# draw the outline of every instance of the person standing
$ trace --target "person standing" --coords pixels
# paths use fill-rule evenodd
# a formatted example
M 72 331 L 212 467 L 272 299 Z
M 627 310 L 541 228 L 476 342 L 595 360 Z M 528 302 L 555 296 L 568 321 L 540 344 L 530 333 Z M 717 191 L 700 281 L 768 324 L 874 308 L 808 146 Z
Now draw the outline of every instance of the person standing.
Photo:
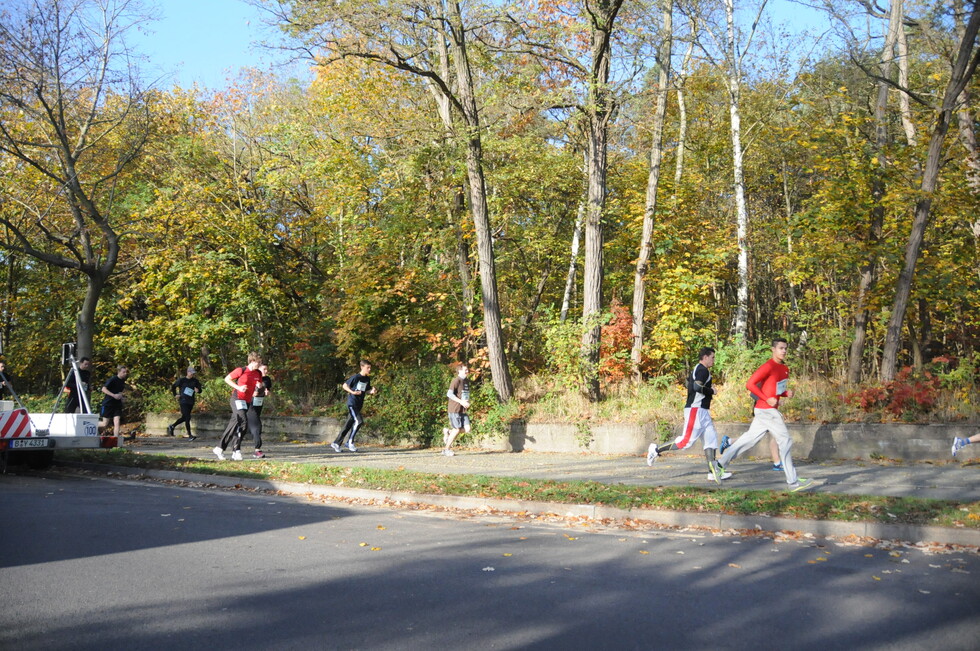
M 744 451 L 749 450 L 760 441 L 767 431 L 771 433 L 778 445 L 780 457 L 787 483 L 792 493 L 812 486 L 812 480 L 799 478 L 796 472 L 791 455 L 792 441 L 784 420 L 778 409 L 781 398 L 791 398 L 794 392 L 788 388 L 789 369 L 784 362 L 788 347 L 787 341 L 782 338 L 775 338 L 772 343 L 772 357 L 757 369 L 746 383 L 746 387 L 756 400 L 754 411 L 755 416 L 748 430 L 731 444 L 721 456 L 718 462 L 723 469 Z
M 722 480 L 730 478 L 731 474 L 723 471 L 715 460 L 718 447 L 718 436 L 709 411 L 712 398 L 718 391 L 712 387 L 712 377 L 710 371 L 715 362 L 715 349 L 705 346 L 699 353 L 699 361 L 692 370 L 687 381 L 687 397 L 684 410 L 684 430 L 673 442 L 661 446 L 651 443 L 648 449 L 647 464 L 651 465 L 662 453 L 669 450 L 686 449 L 703 437 L 703 448 L 709 470 L 708 479 L 713 480 L 720 484 Z
M 64 388 L 64 394 L 66 394 L 66 401 L 64 409 L 64 413 L 76 413 L 82 403 L 81 402 L 80 394 L 83 393 L 88 396 L 91 379 L 91 360 L 87 357 L 83 357 L 77 362 L 78 370 L 78 377 L 81 381 L 81 387 L 77 386 L 76 376 L 72 368 L 69 371 L 69 376 Z
M 181 414 L 180 418 L 173 423 L 167 426 L 167 436 L 174 436 L 176 426 L 184 422 L 187 438 L 191 441 L 197 440 L 191 430 L 191 415 L 197 397 L 202 389 L 200 382 L 196 377 L 196 371 L 193 366 L 189 366 L 186 371 L 186 377 L 178 379 L 171 387 L 171 392 L 178 401 Z
M 461 363 L 457 366 L 457 375 L 452 381 L 446 395 L 448 399 L 448 416 L 451 428 L 443 428 L 443 435 L 444 449 L 442 454 L 446 456 L 454 456 L 452 446 L 461 430 L 468 434 L 471 430 L 471 424 L 467 411 L 470 404 L 470 388 L 467 376 L 468 368 L 465 364 Z
M 347 401 L 348 417 L 345 424 L 331 446 L 335 452 L 340 452 L 345 438 L 349 431 L 350 435 L 347 444 L 348 451 L 358 452 L 354 442 L 356 435 L 363 423 L 361 412 L 364 403 L 365 395 L 374 395 L 378 390 L 371 386 L 370 374 L 372 367 L 371 362 L 363 358 L 359 363 L 359 372 L 354 374 L 343 383 L 342 388 L 348 394 Z
M 5 362 L 0 361 L 0 399 L 5 399 L 9 396 L 14 396 L 11 389 L 12 379 L 6 368 Z
M 100 426 L 104 428 L 108 427 L 111 419 L 113 426 L 113 435 L 117 437 L 120 435 L 122 412 L 125 386 L 125 381 L 129 373 L 127 366 L 117 366 L 117 373 L 106 381 L 101 390 L 104 395 L 100 410 Z M 124 439 L 128 441 L 135 440 L 136 436 L 132 434 Z
M 219 445 L 212 450 L 219 460 L 225 460 L 224 453 L 234 439 L 235 443 L 232 456 L 232 460 L 241 460 L 240 444 L 241 438 L 238 434 L 239 428 L 243 430 L 248 427 L 247 412 L 251 404 L 256 386 L 261 384 L 261 373 L 257 370 L 263 359 L 258 353 L 253 351 L 248 354 L 246 367 L 237 367 L 223 379 L 233 390 L 230 397 L 231 417 L 222 435 Z

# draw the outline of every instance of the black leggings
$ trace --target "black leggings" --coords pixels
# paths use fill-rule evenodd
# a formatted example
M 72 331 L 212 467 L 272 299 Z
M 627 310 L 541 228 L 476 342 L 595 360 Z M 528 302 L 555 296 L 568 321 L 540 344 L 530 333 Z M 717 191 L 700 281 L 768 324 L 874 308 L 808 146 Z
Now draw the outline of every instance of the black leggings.
M 181 417 L 170 426 L 175 429 L 179 424 L 184 423 L 187 435 L 191 437 L 191 414 L 194 404 L 193 402 L 189 403 L 181 402 L 179 404 L 181 415 Z

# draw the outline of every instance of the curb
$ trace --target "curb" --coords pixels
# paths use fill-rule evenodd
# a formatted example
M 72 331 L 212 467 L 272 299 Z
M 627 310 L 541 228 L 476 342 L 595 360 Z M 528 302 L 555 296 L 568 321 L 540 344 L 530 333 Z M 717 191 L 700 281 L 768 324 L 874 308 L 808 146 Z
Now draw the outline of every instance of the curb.
M 980 530 L 867 522 L 842 522 L 753 515 L 739 515 L 646 509 L 623 509 L 604 505 L 564 504 L 546 502 L 443 495 L 315 485 L 214 475 L 143 469 L 78 462 L 57 462 L 61 466 L 116 473 L 122 476 L 163 480 L 194 482 L 226 488 L 242 488 L 254 490 L 271 490 L 292 495 L 422 504 L 432 506 L 472 510 L 488 510 L 597 519 L 632 520 L 672 527 L 699 527 L 723 530 L 745 530 L 775 533 L 784 531 L 808 534 L 818 537 L 856 537 L 919 543 L 926 543 L 980 547 Z

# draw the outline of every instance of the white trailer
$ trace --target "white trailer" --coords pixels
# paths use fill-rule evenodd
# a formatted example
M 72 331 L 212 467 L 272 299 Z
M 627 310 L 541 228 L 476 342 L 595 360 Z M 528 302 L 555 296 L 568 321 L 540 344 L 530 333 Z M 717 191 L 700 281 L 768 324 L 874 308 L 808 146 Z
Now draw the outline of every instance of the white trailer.
M 122 437 L 99 435 L 97 414 L 53 414 L 47 413 L 29 414 L 25 408 L 16 406 L 13 401 L 0 400 L 0 471 L 5 470 L 9 454 L 28 455 L 23 459 L 31 468 L 40 469 L 51 465 L 55 450 L 74 449 L 113 448 L 122 446 Z

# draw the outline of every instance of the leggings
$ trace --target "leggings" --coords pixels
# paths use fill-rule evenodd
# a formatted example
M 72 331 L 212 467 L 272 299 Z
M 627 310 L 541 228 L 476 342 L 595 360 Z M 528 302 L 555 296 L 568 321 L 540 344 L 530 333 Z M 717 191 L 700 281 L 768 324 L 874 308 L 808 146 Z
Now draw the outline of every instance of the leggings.
M 189 403 L 181 402 L 179 404 L 181 416 L 178 420 L 172 423 L 171 427 L 176 428 L 179 424 L 184 423 L 187 435 L 191 437 L 191 414 L 194 404 L 193 402 Z

